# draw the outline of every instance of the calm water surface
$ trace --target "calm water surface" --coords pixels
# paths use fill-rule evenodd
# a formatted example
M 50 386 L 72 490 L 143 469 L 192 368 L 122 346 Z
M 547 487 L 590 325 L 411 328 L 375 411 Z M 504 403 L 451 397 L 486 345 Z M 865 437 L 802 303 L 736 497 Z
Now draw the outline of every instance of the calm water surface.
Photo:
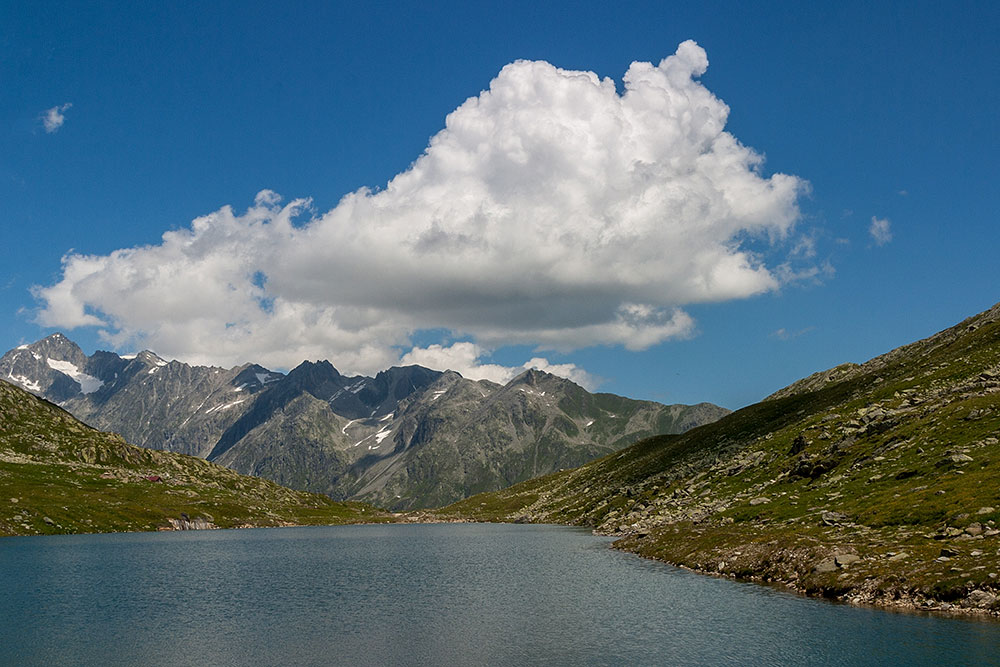
M 706 665 L 868 664 L 925 665 L 1000 664 L 1000 624 L 906 615 L 820 603 L 767 588 L 700 576 L 609 549 L 607 540 L 577 529 L 543 526 L 449 524 L 324 527 L 176 533 L 7 538 L 0 540 L 0 664 L 25 665 Z

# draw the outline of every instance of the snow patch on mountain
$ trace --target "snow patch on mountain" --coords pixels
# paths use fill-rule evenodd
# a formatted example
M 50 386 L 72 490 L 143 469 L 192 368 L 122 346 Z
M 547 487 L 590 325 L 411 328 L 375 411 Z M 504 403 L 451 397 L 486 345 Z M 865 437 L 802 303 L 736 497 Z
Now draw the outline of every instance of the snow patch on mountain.
M 209 414 L 214 412 L 228 409 L 242 403 L 248 399 L 241 399 L 224 405 L 216 406 L 205 411 L 205 414 Z
M 81 393 L 88 394 L 95 392 L 101 388 L 104 384 L 102 380 L 80 371 L 77 366 L 70 362 L 50 359 L 46 359 L 47 364 L 51 368 L 68 376 L 77 382 L 81 387 Z
M 8 379 L 27 390 L 34 392 L 40 392 L 41 388 L 38 383 L 23 375 L 13 375 L 13 373 L 8 373 Z
M 280 380 L 281 378 L 280 376 L 274 377 L 267 373 L 255 373 L 256 378 L 261 385 L 266 384 Z

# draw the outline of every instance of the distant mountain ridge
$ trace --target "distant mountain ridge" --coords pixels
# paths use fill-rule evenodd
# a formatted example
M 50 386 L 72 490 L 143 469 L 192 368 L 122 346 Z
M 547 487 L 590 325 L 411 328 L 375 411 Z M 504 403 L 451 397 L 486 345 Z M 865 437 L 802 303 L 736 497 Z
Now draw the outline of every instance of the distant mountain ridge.
M 264 477 L 295 489 L 324 493 L 336 499 L 361 499 L 398 510 L 447 504 L 481 491 L 494 490 L 562 468 L 574 467 L 648 436 L 680 432 L 716 420 L 730 411 L 712 404 L 666 405 L 587 391 L 568 380 L 535 370 L 526 371 L 505 386 L 415 366 L 389 368 L 373 377 L 341 375 L 328 361 L 305 361 L 285 375 L 252 363 L 229 369 L 166 361 L 149 350 L 127 358 L 103 350 L 88 356 L 64 334 L 56 333 L 29 345 L 21 345 L 0 357 L 0 377 L 58 404 L 97 429 L 117 432 L 136 445 L 200 456 L 242 473 Z

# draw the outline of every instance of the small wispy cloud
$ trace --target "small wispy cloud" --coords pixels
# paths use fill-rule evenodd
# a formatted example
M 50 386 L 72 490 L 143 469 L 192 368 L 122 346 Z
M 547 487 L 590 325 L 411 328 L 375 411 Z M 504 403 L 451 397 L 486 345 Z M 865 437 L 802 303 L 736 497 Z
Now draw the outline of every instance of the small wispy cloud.
M 808 327 L 794 331 L 790 331 L 784 328 L 780 328 L 771 333 L 770 337 L 783 341 L 788 341 L 794 339 L 812 331 L 817 327 L 813 326 L 810 326 Z
M 902 197 L 908 196 L 909 192 L 905 189 L 901 189 L 897 191 L 898 196 L 904 196 Z
M 436 370 L 454 370 L 466 378 L 474 380 L 489 380 L 504 385 L 525 370 L 536 369 L 571 380 L 589 390 L 594 390 L 603 380 L 594 376 L 572 363 L 560 364 L 550 363 L 547 358 L 535 357 L 520 366 L 509 367 L 496 364 L 483 363 L 483 359 L 489 351 L 471 342 L 456 342 L 449 346 L 434 344 L 424 348 L 414 347 L 400 359 L 400 365 L 418 364 Z
M 881 246 L 885 245 L 891 241 L 893 237 L 891 229 L 891 222 L 887 219 L 883 219 L 872 216 L 869 229 L 869 233 L 877 245 Z
M 50 108 L 42 113 L 41 118 L 46 133 L 54 133 L 61 128 L 65 121 L 65 117 L 64 112 L 73 106 L 70 102 Z

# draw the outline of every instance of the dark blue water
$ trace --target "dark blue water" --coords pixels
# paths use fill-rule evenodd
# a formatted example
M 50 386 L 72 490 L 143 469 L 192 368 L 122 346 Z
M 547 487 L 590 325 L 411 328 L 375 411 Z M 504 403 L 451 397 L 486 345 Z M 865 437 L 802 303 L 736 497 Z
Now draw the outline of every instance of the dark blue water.
M 174 533 L 10 538 L 0 539 L 0 663 L 22 665 L 577 665 L 1000 664 L 1000 624 L 905 615 L 822 603 L 766 588 L 700 576 L 609 549 L 608 541 L 581 530 L 542 526 L 452 524 L 328 527 Z

